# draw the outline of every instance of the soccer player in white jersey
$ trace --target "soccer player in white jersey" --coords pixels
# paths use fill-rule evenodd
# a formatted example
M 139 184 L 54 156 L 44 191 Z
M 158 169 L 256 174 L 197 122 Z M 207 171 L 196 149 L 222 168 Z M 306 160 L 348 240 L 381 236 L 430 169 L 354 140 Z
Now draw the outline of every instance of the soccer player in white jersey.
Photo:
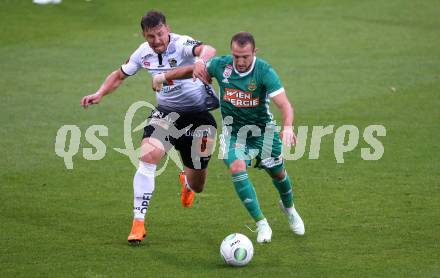
M 170 70 L 175 67 L 195 64 L 195 70 L 192 78 L 176 81 L 164 85 L 157 97 L 157 105 L 155 110 L 151 113 L 149 122 L 144 129 L 139 166 L 135 174 L 133 182 L 134 196 L 134 218 L 131 231 L 128 237 L 129 244 L 138 245 L 146 235 L 144 220 L 155 186 L 155 172 L 157 165 L 168 151 L 174 146 L 180 153 L 184 166 L 184 171 L 178 176 L 182 187 L 181 201 L 183 206 L 187 207 L 191 206 L 194 198 L 194 192 L 198 193 L 203 191 L 207 173 L 207 167 L 210 156 L 193 156 L 193 142 L 199 142 L 203 152 L 209 139 L 215 138 L 216 128 L 215 118 L 208 111 L 218 107 L 218 100 L 211 86 L 204 85 L 198 78 L 206 78 L 203 64 L 215 55 L 216 51 L 213 47 L 204 44 L 187 36 L 171 33 L 164 16 L 160 11 L 151 10 L 141 19 L 141 27 L 146 41 L 131 55 L 127 62 L 108 76 L 96 93 L 85 96 L 81 99 L 81 105 L 85 108 L 92 104 L 98 104 L 104 96 L 110 93 L 120 86 L 126 78 L 135 74 L 141 69 L 145 69 L 153 76 Z M 171 131 L 185 131 L 176 135 Z

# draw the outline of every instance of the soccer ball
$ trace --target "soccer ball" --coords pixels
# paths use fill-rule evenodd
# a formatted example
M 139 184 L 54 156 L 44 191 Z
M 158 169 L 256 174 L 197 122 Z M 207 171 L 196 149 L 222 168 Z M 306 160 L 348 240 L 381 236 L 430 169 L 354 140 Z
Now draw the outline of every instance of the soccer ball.
M 249 238 L 242 234 L 238 233 L 234 233 L 227 236 L 222 242 L 220 248 L 220 255 L 228 265 L 235 266 L 243 266 L 249 263 L 253 256 L 254 250 L 253 245 Z

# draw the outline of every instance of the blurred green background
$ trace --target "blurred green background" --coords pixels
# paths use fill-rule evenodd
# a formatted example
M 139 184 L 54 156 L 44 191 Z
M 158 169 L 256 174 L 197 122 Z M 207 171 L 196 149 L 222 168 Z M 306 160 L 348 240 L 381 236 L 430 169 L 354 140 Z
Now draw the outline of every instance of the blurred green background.
M 0 146 L 1 150 L 0 171 L 0 277 L 229 277 L 233 276 L 336 277 L 440 277 L 439 253 L 440 229 L 439 159 L 440 17 L 440 1 L 273 1 L 168 1 L 64 0 L 62 4 L 39 6 L 28 0 L 0 0 L 0 63 L 2 71 L 0 79 Z M 192 209 L 182 209 L 179 199 L 178 170 L 172 163 L 157 180 L 155 194 L 147 216 L 148 237 L 138 249 L 127 245 L 126 238 L 131 226 L 132 179 L 135 169 L 128 159 L 111 148 L 123 148 L 123 120 L 128 107 L 137 100 L 155 101 L 148 74 L 141 72 L 125 82 L 117 92 L 105 98 L 101 104 L 85 111 L 79 105 L 80 97 L 95 91 L 108 73 L 118 68 L 142 42 L 139 24 L 141 16 L 151 8 L 163 10 L 174 33 L 189 35 L 215 47 L 219 55 L 229 54 L 229 39 L 235 32 L 245 30 L 254 33 L 259 50 L 258 56 L 270 62 L 277 71 L 295 108 L 296 126 L 309 126 L 306 154 L 299 160 L 286 162 L 286 166 L 295 183 L 296 205 L 305 222 L 307 235 L 297 238 L 290 232 L 285 218 L 277 208 L 277 194 L 266 174 L 260 171 L 250 170 L 262 208 L 273 229 L 273 241 L 268 245 L 257 245 L 253 234 L 246 228 L 252 221 L 236 196 L 228 173 L 222 161 L 211 159 L 207 186 Z M 307 159 L 312 126 L 334 125 L 335 129 L 346 124 L 356 125 L 362 133 L 358 147 L 344 156 L 345 164 L 336 163 L 334 152 L 334 133 L 323 138 L 318 160 Z M 250 264 L 242 269 L 225 266 L 219 255 L 219 246 L 224 236 L 234 232 L 244 233 L 255 242 L 255 255 Z M 79 153 L 73 158 L 74 170 L 66 170 L 63 159 L 55 155 L 54 144 L 58 129 L 65 124 L 77 125 L 82 133 Z M 106 156 L 101 161 L 86 161 L 82 155 L 82 148 L 92 147 L 84 138 L 85 129 L 94 124 L 107 125 L 109 134 L 101 139 L 107 146 Z M 387 136 L 378 138 L 386 149 L 379 161 L 366 161 L 361 158 L 360 149 L 368 146 L 362 138 L 363 129 L 373 124 L 386 126 Z M 150 111 L 137 112 L 134 122 L 141 123 Z M 141 137 L 141 131 L 133 134 L 136 148 Z M 219 124 L 219 111 L 214 111 Z

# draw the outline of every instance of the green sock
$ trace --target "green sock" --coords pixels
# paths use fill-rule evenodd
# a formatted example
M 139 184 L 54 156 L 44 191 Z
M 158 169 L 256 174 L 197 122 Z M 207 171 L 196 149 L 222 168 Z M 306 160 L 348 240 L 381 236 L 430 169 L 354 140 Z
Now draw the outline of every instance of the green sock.
M 286 172 L 285 177 L 281 180 L 277 180 L 273 179 L 272 181 L 274 185 L 277 189 L 279 193 L 282 202 L 285 208 L 289 208 L 293 206 L 293 195 L 292 184 L 290 179 Z
M 265 218 L 260 208 L 254 187 L 248 178 L 247 172 L 241 172 L 232 174 L 232 180 L 237 193 L 243 204 L 245 206 L 249 213 L 256 222 Z

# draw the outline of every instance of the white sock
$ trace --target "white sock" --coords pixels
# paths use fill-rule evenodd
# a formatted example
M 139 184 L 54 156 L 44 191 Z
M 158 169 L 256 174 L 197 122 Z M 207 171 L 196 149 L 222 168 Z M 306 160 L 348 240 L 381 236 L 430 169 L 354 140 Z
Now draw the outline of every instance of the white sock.
M 269 225 L 267 220 L 265 217 L 264 219 L 257 221 L 256 224 L 257 227 L 264 224 L 267 225 Z
M 134 219 L 140 220 L 144 220 L 155 186 L 155 171 L 157 166 L 155 164 L 151 164 L 140 161 L 139 166 L 134 176 L 133 182 L 134 196 L 134 204 L 133 209 L 134 215 Z
M 293 214 L 295 210 L 294 206 L 293 206 L 289 208 L 285 208 L 285 209 L 288 215 L 289 214 Z

